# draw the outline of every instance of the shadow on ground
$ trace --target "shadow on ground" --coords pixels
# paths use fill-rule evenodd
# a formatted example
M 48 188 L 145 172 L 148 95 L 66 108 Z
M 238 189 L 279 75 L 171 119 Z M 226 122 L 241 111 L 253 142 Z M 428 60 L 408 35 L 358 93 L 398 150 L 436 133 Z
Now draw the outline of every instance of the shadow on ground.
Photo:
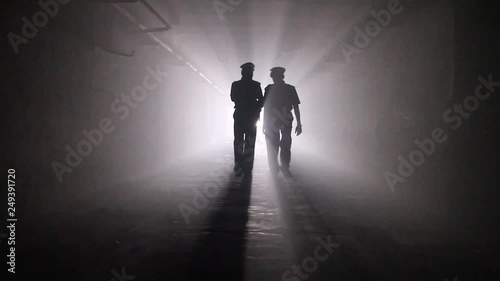
M 207 228 L 203 230 L 200 238 L 195 245 L 188 263 L 183 280 L 206 280 L 210 279 L 221 280 L 243 280 L 245 272 L 245 257 L 247 237 L 247 223 L 249 218 L 248 209 L 250 205 L 250 200 L 252 181 L 252 175 L 243 177 L 241 184 L 230 179 L 230 183 L 227 187 L 227 193 L 222 199 L 216 212 L 212 215 L 208 224 Z

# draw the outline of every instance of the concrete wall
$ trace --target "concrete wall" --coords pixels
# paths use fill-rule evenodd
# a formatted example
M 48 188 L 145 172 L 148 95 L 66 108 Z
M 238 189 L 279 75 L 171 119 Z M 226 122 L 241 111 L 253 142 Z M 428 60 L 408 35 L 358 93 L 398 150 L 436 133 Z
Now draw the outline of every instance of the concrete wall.
M 74 1 L 60 7 L 59 13 L 27 44 L 21 44 L 17 55 L 8 45 L 10 59 L 6 69 L 8 86 L 6 93 L 9 104 L 7 121 L 11 130 L 10 137 L 6 140 L 9 165 L 17 167 L 25 175 L 24 179 L 34 187 L 62 187 L 69 188 L 77 184 L 99 186 L 149 174 L 163 168 L 172 160 L 204 145 L 212 138 L 211 123 L 216 113 L 208 106 L 223 97 L 197 75 L 193 75 L 186 67 L 169 65 L 167 57 L 172 55 L 164 49 L 151 47 L 138 47 L 133 44 L 121 44 L 121 40 L 126 41 L 124 30 L 134 28 L 112 9 L 92 6 Z M 115 130 L 105 135 L 102 142 L 94 146 L 91 154 L 82 158 L 81 164 L 76 165 L 71 173 L 64 173 L 60 183 L 52 166 L 54 161 L 66 165 L 67 145 L 76 150 L 79 143 L 87 139 L 82 131 L 90 131 L 100 126 L 100 122 L 108 117 Z M 156 69 L 157 65 L 163 71 L 169 71 L 169 77 L 147 92 L 146 97 L 141 101 L 125 116 L 114 111 L 110 105 L 123 93 L 131 94 L 133 87 L 143 85 L 143 78 L 149 73 L 147 69 Z M 95 48 L 91 38 L 104 45 L 102 39 L 107 36 L 112 39 L 109 46 L 124 51 L 136 49 L 136 55 L 130 58 L 114 55 Z M 30 16 L 39 8 L 35 2 L 32 7 L 19 5 L 19 14 L 12 15 L 11 30 L 18 33 L 23 24 L 19 19 L 24 15 Z M 92 36 L 100 32 L 102 37 Z
M 319 104 L 331 104 L 328 120 L 333 120 L 331 126 L 325 126 L 317 130 L 330 130 L 333 135 L 340 135 L 347 139 L 353 138 L 365 140 L 362 145 L 371 145 L 377 138 L 376 132 L 377 126 L 404 127 L 411 133 L 410 139 L 426 133 L 439 122 L 442 112 L 451 99 L 452 92 L 454 57 L 453 33 L 454 25 L 452 4 L 448 1 L 440 1 L 433 5 L 427 5 L 417 10 L 404 10 L 398 15 L 393 15 L 393 21 L 371 40 L 370 44 L 359 53 L 351 56 L 352 61 L 341 64 L 326 64 L 332 70 L 321 75 L 317 81 L 328 84 L 324 90 L 315 88 L 314 91 L 324 91 L 324 95 L 319 95 L 315 102 Z M 387 135 L 389 141 L 395 138 L 396 131 L 390 133 L 388 128 L 382 135 Z M 401 112 L 411 120 L 405 121 L 397 112 Z M 394 144 L 401 142 L 394 139 Z M 362 24 L 356 26 L 363 28 Z

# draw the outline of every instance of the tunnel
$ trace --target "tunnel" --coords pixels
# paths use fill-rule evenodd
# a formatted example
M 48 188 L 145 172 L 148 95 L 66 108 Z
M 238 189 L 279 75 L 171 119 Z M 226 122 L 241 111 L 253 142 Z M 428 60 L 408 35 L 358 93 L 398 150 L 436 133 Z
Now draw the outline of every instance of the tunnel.
M 500 250 L 498 192 L 498 131 L 500 79 L 500 47 L 495 6 L 486 1 L 442 0 L 209 0 L 37 0 L 4 2 L 4 68 L 3 169 L 8 181 L 2 193 L 4 220 L 0 236 L 4 280 L 28 280 L 33 277 L 56 280 L 284 280 L 494 280 L 500 273 L 498 258 Z M 269 118 L 284 126 L 275 127 Z

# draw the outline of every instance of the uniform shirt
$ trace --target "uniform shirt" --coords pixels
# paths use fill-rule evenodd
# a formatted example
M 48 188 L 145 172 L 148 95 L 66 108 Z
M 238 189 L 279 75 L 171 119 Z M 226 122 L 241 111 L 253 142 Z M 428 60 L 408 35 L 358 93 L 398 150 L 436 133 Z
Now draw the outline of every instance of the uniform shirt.
M 238 117 L 245 118 L 254 117 L 260 115 L 260 111 L 262 107 L 264 98 L 262 93 L 261 84 L 258 82 L 253 80 L 249 80 L 241 79 L 243 80 L 236 81 L 232 83 L 231 92 L 231 99 L 235 104 L 235 116 L 240 116 Z
M 264 101 L 264 121 L 270 122 L 273 118 L 284 123 L 290 123 L 290 126 L 293 120 L 293 116 L 291 114 L 293 107 L 300 104 L 300 100 L 298 96 L 297 92 L 294 86 L 284 83 L 273 84 L 269 85 L 265 88 Z

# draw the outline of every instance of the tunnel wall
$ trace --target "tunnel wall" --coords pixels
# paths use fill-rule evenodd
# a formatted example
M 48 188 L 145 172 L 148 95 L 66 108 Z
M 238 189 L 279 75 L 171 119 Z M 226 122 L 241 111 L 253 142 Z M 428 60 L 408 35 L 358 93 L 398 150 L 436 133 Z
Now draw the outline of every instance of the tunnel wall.
M 498 201 L 500 193 L 496 187 L 499 180 L 498 168 L 500 163 L 495 155 L 500 142 L 497 122 L 500 116 L 500 100 L 497 88 L 487 99 L 480 102 L 477 110 L 471 113 L 467 119 L 463 118 L 463 122 L 459 130 L 454 133 L 451 139 L 455 151 L 453 155 L 454 169 L 448 190 L 449 196 L 454 202 L 455 209 L 459 214 L 461 219 L 475 221 L 489 217 L 493 219 L 498 216 Z M 482 76 L 487 79 L 490 74 L 493 81 L 500 81 L 500 44 L 497 38 L 498 28 L 497 10 L 493 3 L 486 1 L 470 1 L 456 0 L 455 13 L 457 24 L 455 28 L 456 38 L 456 69 L 454 83 L 454 103 L 462 104 L 467 97 L 474 95 L 479 83 L 478 77 Z M 484 89 L 481 94 L 485 94 Z
M 358 135 L 363 139 L 374 140 L 376 126 L 383 122 L 387 123 L 387 115 L 395 116 L 392 121 L 400 121 L 398 112 L 402 113 L 410 119 L 402 125 L 408 127 L 415 135 L 425 133 L 440 116 L 440 110 L 450 101 L 453 72 L 453 21 L 451 5 L 444 0 L 437 4 L 423 8 L 420 12 L 406 15 L 404 9 L 399 16 L 406 16 L 405 21 L 400 25 L 393 26 L 389 25 L 355 58 L 338 72 L 340 76 L 335 81 L 335 87 L 341 95 L 342 102 L 336 107 L 344 109 L 341 115 L 346 118 L 343 123 L 343 128 L 347 135 Z
M 352 156 L 361 153 L 377 167 L 381 184 L 386 185 L 384 171 L 396 171 L 399 163 L 397 156 L 401 155 L 406 158 L 416 147 L 413 140 L 429 138 L 433 129 L 442 128 L 447 130 L 448 139 L 403 183 L 398 185 L 397 193 L 408 195 L 409 201 L 432 205 L 455 213 L 460 212 L 455 218 L 471 218 L 485 210 L 496 216 L 495 206 L 499 195 L 494 187 L 498 181 L 498 161 L 493 156 L 498 144 L 498 130 L 499 100 L 496 92 L 487 100 L 482 102 L 470 118 L 462 118 L 462 125 L 456 130 L 450 129 L 450 123 L 444 122 L 443 114 L 455 104 L 462 104 L 466 98 L 474 94 L 479 83 L 478 77 L 492 75 L 494 81 L 498 81 L 499 73 L 498 61 L 500 48 L 494 35 L 498 28 L 492 4 L 469 1 L 438 1 L 409 16 L 399 25 L 385 29 L 370 45 L 349 64 L 334 64 L 331 71 L 313 80 L 324 87 L 315 86 L 311 83 L 312 100 L 303 99 L 305 134 L 313 134 L 308 138 L 315 150 L 334 160 L 340 157 L 334 149 L 336 143 L 343 145 Z M 324 112 L 324 122 L 308 125 L 308 116 L 319 115 L 317 108 L 324 108 L 328 105 L 331 110 Z M 393 109 L 398 103 L 414 122 L 407 122 L 400 118 L 384 118 L 395 115 Z M 376 129 L 378 124 L 389 125 L 379 133 L 384 147 L 377 147 L 378 138 Z M 329 81 L 328 85 L 320 84 Z
M 25 175 L 24 179 L 34 187 L 71 187 L 77 185 L 101 186 L 147 175 L 161 170 L 178 157 L 191 153 L 200 147 L 206 146 L 214 137 L 210 127 L 210 120 L 215 114 L 208 105 L 215 103 L 220 96 L 209 85 L 185 66 L 174 66 L 169 64 L 171 54 L 161 47 L 139 47 L 132 44 L 120 44 L 124 30 L 133 28 L 111 9 L 97 9 L 91 4 L 72 2 L 60 7 L 59 13 L 26 44 L 21 44 L 17 54 L 8 46 L 11 65 L 6 71 L 8 79 L 7 101 L 13 101 L 7 113 L 11 137 L 6 139 L 8 160 Z M 143 85 L 143 78 L 158 67 L 163 72 L 168 72 L 168 76 L 149 90 L 143 98 L 132 107 L 122 102 L 112 105 L 122 93 L 131 94 L 134 87 Z M 72 157 L 74 168 L 67 163 L 68 146 L 78 153 L 78 145 L 88 139 L 82 131 L 91 131 L 103 125 L 110 133 L 104 133 L 101 142 L 98 136 L 89 156 L 83 156 L 81 161 Z M 10 27 L 16 33 L 23 26 L 19 19 L 40 9 L 35 2 L 32 7 L 19 5 L 19 14 L 13 15 Z M 130 58 L 111 54 L 95 47 L 95 43 L 127 52 L 136 46 L 136 54 Z M 58 178 L 54 167 L 56 161 L 72 171 L 62 174 L 62 181 Z M 101 42 L 108 37 L 111 42 Z M 124 106 L 129 107 L 126 115 Z
M 407 158 L 409 153 L 416 148 L 414 141 L 431 137 L 432 130 L 443 125 L 443 113 L 452 101 L 454 77 L 454 18 L 452 1 L 436 1 L 436 3 L 423 6 L 414 11 L 404 10 L 398 15 L 402 20 L 389 23 L 358 55 L 352 55 L 352 62 L 334 63 L 330 64 L 331 72 L 318 74 L 316 80 L 318 86 L 311 82 L 308 91 L 314 93 L 312 99 L 303 99 L 303 117 L 306 133 L 314 135 L 307 139 L 320 154 L 328 153 L 329 157 L 335 161 L 339 156 L 339 146 L 354 158 L 359 156 L 361 165 L 377 166 L 380 184 L 387 185 L 383 175 L 385 171 L 397 169 L 399 154 Z M 405 192 L 419 189 L 424 186 L 429 188 L 444 187 L 449 175 L 449 146 L 445 146 L 437 150 L 416 173 L 402 184 Z M 307 127 L 308 121 L 313 118 L 326 121 L 313 123 Z M 323 117 L 319 117 L 318 108 L 325 108 Z

